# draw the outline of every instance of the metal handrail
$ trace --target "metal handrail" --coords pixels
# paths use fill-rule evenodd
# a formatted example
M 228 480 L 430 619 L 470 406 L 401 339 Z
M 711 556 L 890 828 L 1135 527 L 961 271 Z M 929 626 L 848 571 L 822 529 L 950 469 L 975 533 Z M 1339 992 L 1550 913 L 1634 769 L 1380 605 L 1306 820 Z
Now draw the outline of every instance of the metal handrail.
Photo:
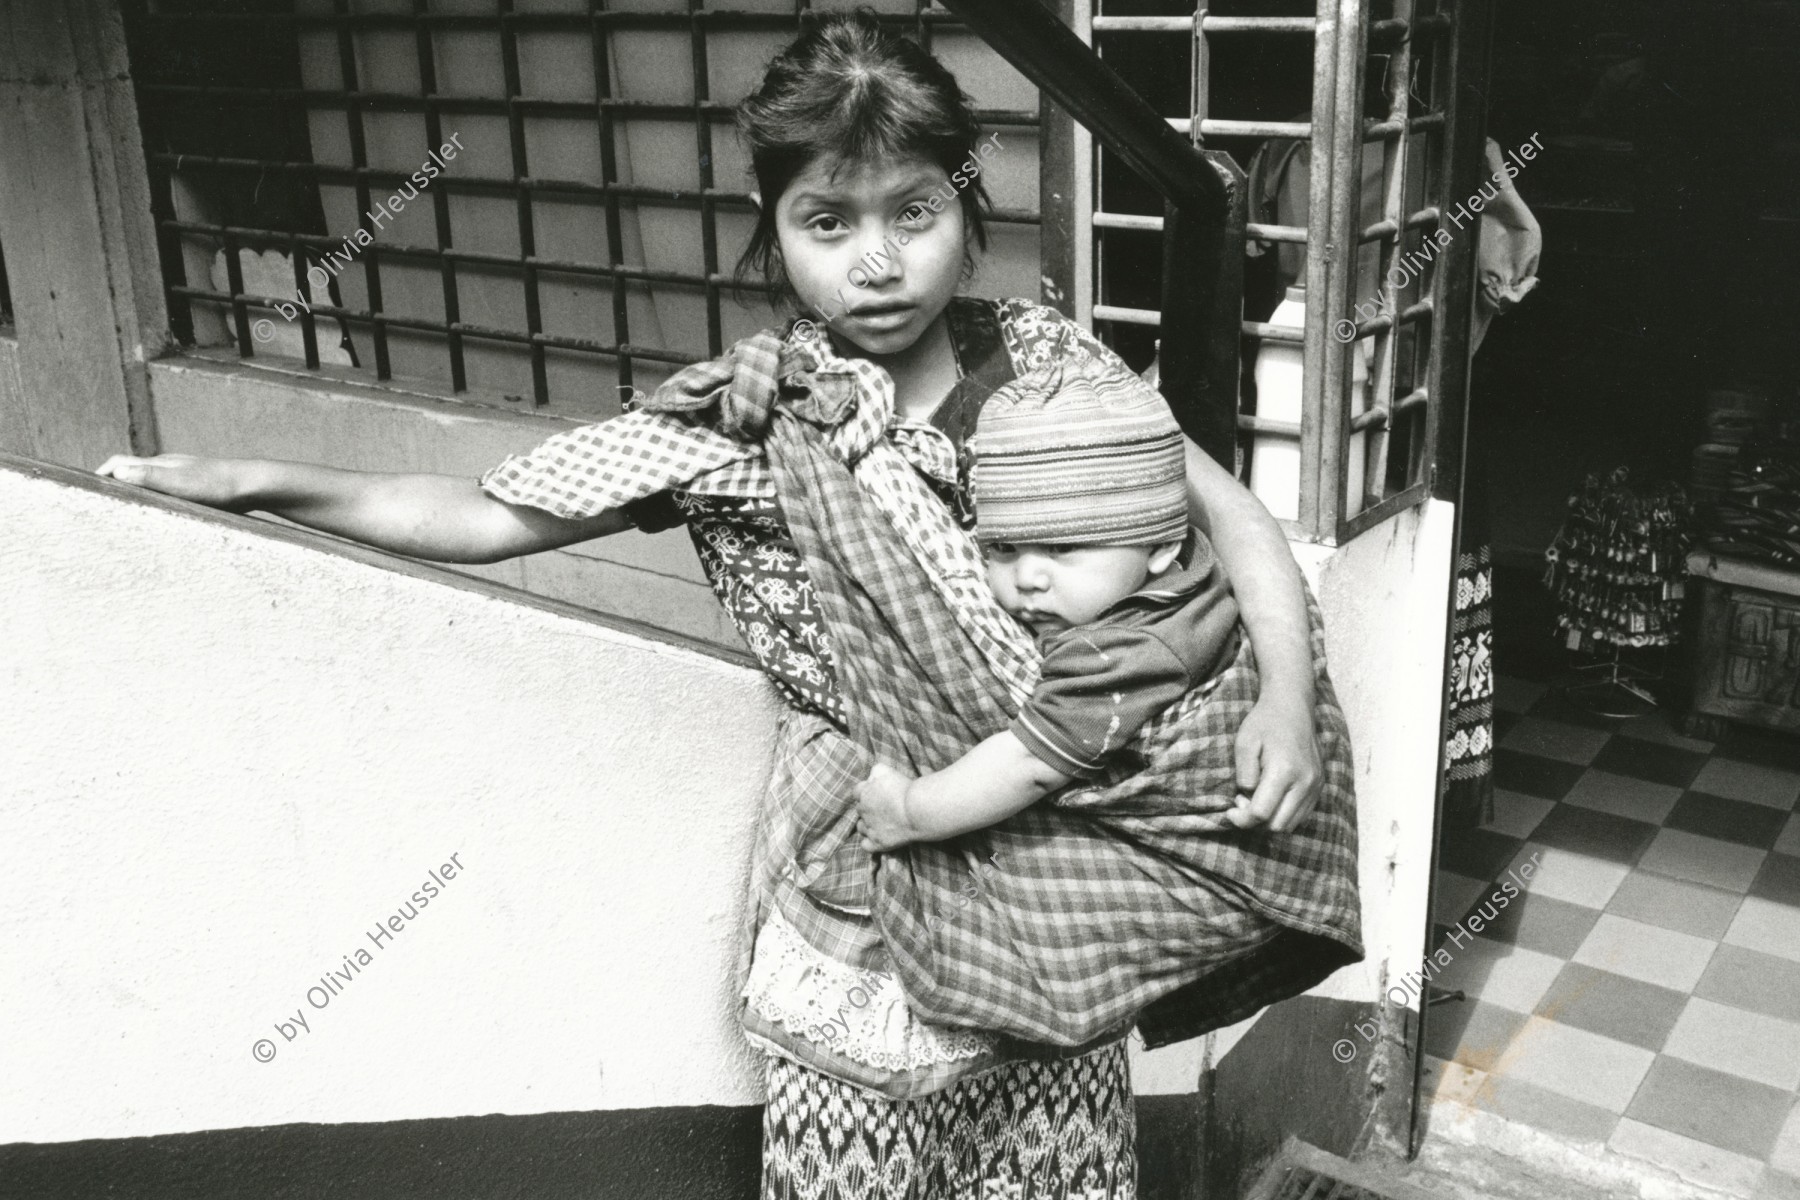
M 1161 319 L 1160 385 L 1182 425 L 1201 447 L 1230 469 L 1235 460 L 1242 298 L 1242 247 L 1247 213 L 1243 171 L 1226 155 L 1197 148 L 1180 135 L 1086 44 L 1036 0 L 944 0 L 945 6 L 1160 193 L 1166 201 Z

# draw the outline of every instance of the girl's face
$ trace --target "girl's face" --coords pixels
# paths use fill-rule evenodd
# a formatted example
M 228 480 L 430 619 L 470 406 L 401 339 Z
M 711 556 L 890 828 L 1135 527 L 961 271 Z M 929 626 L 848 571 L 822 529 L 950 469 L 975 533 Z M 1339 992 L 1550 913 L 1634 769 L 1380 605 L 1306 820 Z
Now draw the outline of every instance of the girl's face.
M 965 256 L 965 228 L 960 202 L 942 169 L 922 158 L 874 165 L 820 157 L 795 177 L 777 202 L 773 219 L 787 276 L 806 310 L 826 319 L 830 328 L 874 358 L 909 349 L 938 318 L 956 292 Z

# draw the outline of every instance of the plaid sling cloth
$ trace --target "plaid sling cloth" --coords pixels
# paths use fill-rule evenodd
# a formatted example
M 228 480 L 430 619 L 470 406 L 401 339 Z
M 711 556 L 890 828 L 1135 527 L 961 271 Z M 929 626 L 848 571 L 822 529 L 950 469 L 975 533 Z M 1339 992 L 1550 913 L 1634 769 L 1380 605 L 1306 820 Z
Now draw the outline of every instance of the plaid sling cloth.
M 851 740 L 819 723 L 784 739 L 805 745 L 807 764 L 776 779 L 756 865 L 758 891 L 810 945 L 837 962 L 898 975 L 913 1012 L 931 1022 L 1013 1035 L 1004 1055 L 1039 1055 L 1103 1040 L 1137 1020 L 1151 1046 L 1194 1036 L 1303 990 L 1360 955 L 1349 747 L 1325 667 L 1317 607 L 1310 604 L 1326 782 L 1324 799 L 1298 832 L 1276 836 L 1240 833 L 1221 818 L 1234 793 L 1234 733 L 1257 694 L 1248 642 L 1225 674 L 1148 725 L 1111 775 L 973 835 L 884 857 L 876 874 L 855 839 L 851 788 L 875 755 L 913 772 L 939 768 L 1006 724 L 1035 679 L 1036 651 L 989 594 L 974 545 L 918 474 L 945 475 L 928 442 L 888 427 L 893 385 L 880 368 L 763 334 L 672 377 L 637 415 L 564 436 L 617 439 L 625 444 L 570 455 L 572 463 L 615 463 L 607 479 L 581 478 L 566 496 L 534 495 L 523 500 L 571 516 L 670 487 L 777 494 L 826 613 L 850 714 Z M 798 1059 L 893 1095 L 925 1094 L 993 1061 L 992 1054 L 898 1071 L 870 1067 L 784 1030 L 749 1008 L 745 1026 Z M 758 928 L 768 913 L 757 904 L 746 920 Z
M 1225 673 L 1150 723 L 1102 780 L 1031 808 L 991 829 L 885 856 L 874 876 L 873 913 L 896 972 L 917 1014 L 936 1023 L 1004 1033 L 1024 1041 L 1076 1048 L 1118 1033 L 1138 1018 L 1155 1044 L 1198 1035 L 1300 992 L 1361 955 L 1352 770 L 1346 729 L 1325 669 L 1319 613 L 1308 597 L 1318 695 L 1317 728 L 1327 769 L 1322 801 L 1299 829 L 1286 835 L 1239 831 L 1224 818 L 1235 796 L 1234 736 L 1257 696 L 1257 675 L 1247 639 Z M 983 583 L 966 590 L 943 580 L 978 581 L 972 542 L 880 435 L 891 415 L 891 384 L 882 371 L 850 378 L 816 378 L 809 392 L 737 408 L 767 425 L 764 445 L 778 497 L 825 613 L 837 655 L 852 740 L 860 751 L 916 773 L 939 769 L 1009 722 L 1030 667 L 1017 639 L 993 638 L 998 607 Z M 845 872 L 860 873 L 854 839 L 841 828 Z M 934 554 L 958 560 L 927 571 Z

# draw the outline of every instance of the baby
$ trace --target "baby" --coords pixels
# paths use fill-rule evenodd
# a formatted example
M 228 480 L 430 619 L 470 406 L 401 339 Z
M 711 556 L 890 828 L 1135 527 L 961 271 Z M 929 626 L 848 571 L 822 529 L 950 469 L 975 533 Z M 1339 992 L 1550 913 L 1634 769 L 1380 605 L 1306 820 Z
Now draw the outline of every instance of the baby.
M 858 828 L 867 851 L 889 851 L 913 842 L 940 840 L 993 825 L 1072 781 L 1100 776 L 1144 724 L 1196 688 L 1204 688 L 1234 659 L 1241 634 L 1237 605 L 1204 536 L 1188 525 L 1183 436 L 1161 395 L 1141 381 L 1100 380 L 1053 371 L 1027 375 L 998 390 L 982 408 L 971 444 L 976 533 L 985 551 L 988 581 L 999 604 L 1037 636 L 1043 657 L 1041 679 L 1009 728 L 980 743 L 951 765 L 916 780 L 881 764 L 859 788 Z

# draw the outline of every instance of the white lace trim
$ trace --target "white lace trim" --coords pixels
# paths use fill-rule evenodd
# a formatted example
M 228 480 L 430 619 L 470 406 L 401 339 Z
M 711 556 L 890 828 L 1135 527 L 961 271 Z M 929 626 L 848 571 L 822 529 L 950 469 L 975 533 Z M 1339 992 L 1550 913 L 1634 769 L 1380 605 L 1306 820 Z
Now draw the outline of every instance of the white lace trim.
M 978 1057 L 995 1049 L 995 1039 L 985 1034 L 930 1025 L 914 1016 L 896 979 L 885 972 L 859 969 L 832 960 L 808 944 L 778 911 L 772 911 L 757 935 L 751 972 L 743 994 L 750 1007 L 765 1019 L 798 1036 L 862 1064 L 897 1072 Z

